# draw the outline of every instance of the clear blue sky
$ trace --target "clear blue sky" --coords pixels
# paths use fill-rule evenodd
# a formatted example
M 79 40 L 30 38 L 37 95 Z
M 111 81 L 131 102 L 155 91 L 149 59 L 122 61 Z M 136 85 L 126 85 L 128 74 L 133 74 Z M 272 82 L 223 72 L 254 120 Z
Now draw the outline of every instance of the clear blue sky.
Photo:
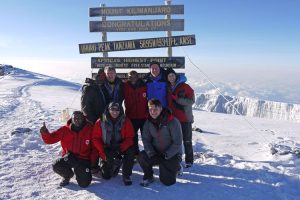
M 186 51 L 194 61 L 201 66 L 209 68 L 218 68 L 231 67 L 240 68 L 244 67 L 253 68 L 300 68 L 300 0 L 294 0 L 173 0 L 171 4 L 185 4 L 185 14 L 176 16 L 173 18 L 185 18 L 185 32 L 174 32 L 173 35 L 196 34 L 197 46 L 184 47 Z M 56 65 L 60 67 L 77 67 L 81 69 L 85 68 L 89 71 L 90 57 L 98 54 L 89 54 L 83 55 L 79 54 L 78 43 L 100 42 L 100 33 L 89 33 L 88 24 L 89 20 L 94 20 L 98 18 L 89 18 L 87 10 L 91 7 L 98 7 L 102 2 L 109 6 L 128 6 L 159 5 L 164 4 L 164 0 L 122 0 L 106 0 L 100 1 L 94 0 L 0 0 L 0 63 L 11 63 L 20 67 L 29 66 L 39 68 Z M 116 40 L 161 37 L 165 36 L 165 32 L 145 32 L 141 33 L 108 33 L 108 41 Z M 109 56 L 166 56 L 166 49 L 158 49 L 154 50 L 142 50 L 110 53 Z M 183 56 L 183 52 L 179 49 L 174 48 L 173 56 Z M 109 17 L 108 19 L 129 19 L 124 17 Z M 164 16 L 152 16 L 151 19 L 162 18 Z M 141 19 L 141 17 L 134 17 L 131 19 Z

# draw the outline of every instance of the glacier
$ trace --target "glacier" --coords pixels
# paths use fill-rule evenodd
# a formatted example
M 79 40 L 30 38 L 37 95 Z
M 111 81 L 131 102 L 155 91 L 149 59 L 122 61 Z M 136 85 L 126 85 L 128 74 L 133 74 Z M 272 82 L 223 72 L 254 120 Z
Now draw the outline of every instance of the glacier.
M 281 120 L 286 120 L 300 122 L 300 104 L 295 104 L 279 102 L 263 100 L 256 99 L 247 97 L 233 96 L 225 96 L 213 94 L 201 93 L 196 93 L 196 100 L 194 106 L 193 104 L 194 109 L 197 109 L 212 112 L 231 114 L 242 115 L 252 117 L 267 118 Z

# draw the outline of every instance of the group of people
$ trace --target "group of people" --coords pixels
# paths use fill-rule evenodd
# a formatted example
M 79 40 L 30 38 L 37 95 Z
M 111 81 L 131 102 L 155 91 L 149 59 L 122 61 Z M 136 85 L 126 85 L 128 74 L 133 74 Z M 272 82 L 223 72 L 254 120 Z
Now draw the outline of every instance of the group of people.
M 176 183 L 176 176 L 181 169 L 183 142 L 185 157 L 185 167 L 192 167 L 194 159 L 192 141 L 192 125 L 193 121 L 192 106 L 195 101 L 194 90 L 186 83 L 186 77 L 182 74 L 177 74 L 172 68 L 166 69 L 161 68 L 159 62 L 151 62 L 150 71 L 142 80 L 136 71 L 129 71 L 127 81 L 123 81 L 117 77 L 115 68 L 107 65 L 103 70 L 99 70 L 97 77 L 82 87 L 81 111 L 75 111 L 66 125 L 53 132 L 49 132 L 44 122 L 40 130 L 42 138 L 46 144 L 61 142 L 62 150 L 62 157 L 55 161 L 52 169 L 63 178 L 60 186 L 66 186 L 74 175 L 80 187 L 86 187 L 92 182 L 92 174 L 100 172 L 103 179 L 108 179 L 117 176 L 122 166 L 122 180 L 125 185 L 132 185 L 131 176 L 135 158 L 144 172 L 140 186 L 147 186 L 154 181 L 153 174 L 153 165 L 159 165 L 159 179 L 165 185 L 171 185 Z M 140 129 L 144 150 L 140 150 L 138 142 L 138 133 Z M 123 101 L 125 109 L 123 109 Z

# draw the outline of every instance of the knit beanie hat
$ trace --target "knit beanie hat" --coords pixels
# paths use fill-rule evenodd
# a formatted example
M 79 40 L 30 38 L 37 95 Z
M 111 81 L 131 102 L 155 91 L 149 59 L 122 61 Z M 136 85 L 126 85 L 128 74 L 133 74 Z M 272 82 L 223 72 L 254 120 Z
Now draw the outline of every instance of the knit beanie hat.
M 172 73 L 176 75 L 175 76 L 177 75 L 173 68 L 168 68 L 166 71 L 166 77 L 168 77 L 168 75 Z

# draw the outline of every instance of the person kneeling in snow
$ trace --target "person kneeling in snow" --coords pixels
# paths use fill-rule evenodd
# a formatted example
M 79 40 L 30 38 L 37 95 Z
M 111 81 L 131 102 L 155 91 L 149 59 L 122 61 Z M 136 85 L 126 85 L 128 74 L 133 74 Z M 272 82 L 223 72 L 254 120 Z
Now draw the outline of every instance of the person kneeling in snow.
M 138 161 L 144 173 L 143 179 L 140 185 L 143 186 L 147 186 L 154 181 L 153 174 L 153 166 L 158 164 L 159 168 L 159 176 L 160 180 L 163 184 L 168 186 L 176 183 L 176 177 L 181 168 L 180 162 L 183 160 L 181 159 L 182 153 L 182 134 L 180 122 L 171 114 L 169 110 L 163 109 L 162 105 L 158 99 L 152 99 L 148 101 L 149 114 L 150 114 L 148 119 L 145 123 L 143 128 L 142 139 L 144 147 L 144 151 L 140 152 L 138 157 Z
M 95 165 L 98 154 L 96 149 L 94 148 L 91 140 L 92 138 L 93 125 L 87 122 L 82 112 L 76 111 L 72 113 L 72 118 L 68 120 L 66 125 L 51 133 L 47 129 L 45 122 L 44 121 L 43 125 L 40 130 L 41 135 L 43 140 L 46 144 L 52 144 L 56 143 L 60 141 L 62 148 L 62 157 L 56 160 L 53 165 L 53 170 L 58 174 L 63 177 L 63 179 L 60 184 L 60 186 L 64 186 L 68 185 L 70 180 L 74 175 L 75 172 L 77 182 L 80 187 L 86 187 L 90 185 L 92 178 L 91 170 L 91 166 Z
M 123 181 L 125 185 L 131 185 L 132 183 L 130 178 L 134 162 L 134 156 L 135 152 L 133 144 L 134 130 L 130 120 L 124 115 L 123 110 L 118 102 L 111 102 L 108 106 L 102 119 L 103 120 L 99 119 L 96 123 L 94 127 L 93 134 L 93 143 L 99 152 L 103 151 L 101 150 L 104 146 L 105 158 L 101 160 L 100 167 L 103 179 L 109 179 L 117 175 L 123 162 L 122 171 Z

